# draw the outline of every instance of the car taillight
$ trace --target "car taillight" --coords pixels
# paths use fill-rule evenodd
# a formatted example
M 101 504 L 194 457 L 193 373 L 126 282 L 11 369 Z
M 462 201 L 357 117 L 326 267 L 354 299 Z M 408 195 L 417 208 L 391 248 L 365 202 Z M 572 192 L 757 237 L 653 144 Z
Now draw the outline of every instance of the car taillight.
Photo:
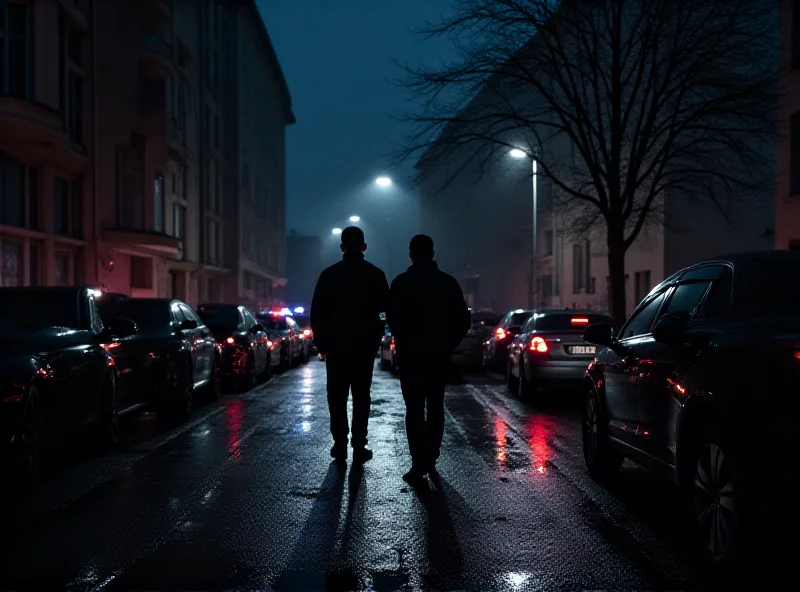
M 589 318 L 585 317 L 573 317 L 571 320 L 571 325 L 575 326 L 579 326 L 588 325 L 589 323 Z
M 274 344 L 270 339 L 267 343 L 268 348 L 273 349 L 274 345 Z
M 109 350 L 117 348 L 121 345 L 120 342 L 109 342 L 111 343 L 106 343 L 102 344 L 102 347 L 107 350 Z
M 305 337 L 309 337 L 312 335 L 312 331 L 309 329 L 307 329 L 303 331 L 303 335 L 307 336 Z
M 495 332 L 497 339 L 502 340 L 507 337 L 508 333 L 501 327 L 498 327 Z
M 540 353 L 548 353 L 549 348 L 546 342 L 542 337 L 537 336 L 532 338 L 529 348 L 531 352 Z
M 230 345 L 231 345 L 235 343 L 235 338 L 233 337 L 229 337 L 226 339 L 226 343 Z

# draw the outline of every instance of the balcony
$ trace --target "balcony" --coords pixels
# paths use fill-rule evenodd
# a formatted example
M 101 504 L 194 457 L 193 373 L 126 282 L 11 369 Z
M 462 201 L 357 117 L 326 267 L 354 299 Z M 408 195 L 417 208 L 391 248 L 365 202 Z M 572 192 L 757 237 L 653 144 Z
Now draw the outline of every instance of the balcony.
M 142 34 L 142 42 L 140 60 L 142 71 L 147 77 L 158 80 L 168 78 L 174 75 L 175 71 L 173 51 L 173 45 L 171 41 L 158 34 L 148 33 Z
M 166 234 L 161 232 L 149 231 L 132 228 L 115 228 L 104 231 L 104 239 L 116 246 L 124 248 L 126 247 L 149 252 L 160 255 L 177 256 L 181 254 L 183 247 L 181 239 Z

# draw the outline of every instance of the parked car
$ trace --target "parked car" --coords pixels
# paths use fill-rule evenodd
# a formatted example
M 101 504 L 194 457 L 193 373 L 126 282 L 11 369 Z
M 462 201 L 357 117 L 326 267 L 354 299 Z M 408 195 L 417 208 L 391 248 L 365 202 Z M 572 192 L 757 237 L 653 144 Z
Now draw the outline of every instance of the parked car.
M 799 523 L 795 512 L 784 511 L 795 503 L 800 485 L 796 468 L 800 430 L 796 427 L 800 401 L 800 252 L 776 251 L 735 255 L 702 262 L 674 274 L 651 291 L 616 334 L 610 324 L 592 324 L 586 329 L 585 340 L 603 348 L 586 372 L 583 387 L 583 454 L 590 474 L 607 479 L 627 457 L 681 485 L 691 499 L 700 550 L 714 572 L 723 574 L 738 559 L 749 565 L 754 553 L 768 548 L 770 541 L 796 541 Z
M 0 391 L 3 395 L 0 410 L 0 456 L 5 464 L 10 464 L 18 484 L 25 488 L 33 487 L 39 476 L 41 445 L 44 440 L 58 432 L 70 432 L 87 425 L 94 425 L 101 445 L 116 445 L 119 439 L 117 385 L 118 369 L 103 345 L 113 337 L 125 337 L 136 330 L 130 322 L 103 324 L 95 307 L 93 289 L 78 287 L 37 287 L 33 288 L 1 288 L 0 294 Z
M 306 340 L 308 349 L 309 356 L 315 354 L 317 350 L 313 338 L 313 331 L 310 322 L 310 315 L 303 313 L 301 314 L 295 313 L 292 318 L 297 324 L 301 330 L 304 339 Z
M 456 371 L 465 368 L 477 368 L 481 366 L 483 359 L 483 351 L 484 343 L 493 329 L 501 319 L 496 313 L 489 311 L 471 310 L 472 326 L 451 355 L 451 363 Z
M 510 391 L 517 391 L 521 397 L 535 396 L 541 386 L 570 385 L 579 386 L 588 365 L 594 358 L 596 351 L 596 345 L 584 342 L 583 333 L 588 324 L 611 323 L 610 316 L 589 311 L 563 310 L 535 310 L 509 346 L 507 373 L 507 384 Z
M 517 309 L 507 312 L 484 342 L 483 347 L 483 363 L 485 368 L 494 372 L 504 372 L 508 362 L 508 355 L 509 347 L 515 336 L 519 334 L 524 324 L 533 314 L 533 310 Z
M 100 299 L 100 313 L 104 322 L 114 325 L 120 319 L 131 319 L 139 330 L 133 335 L 115 338 L 105 346 L 113 357 L 120 374 L 119 388 L 121 397 L 126 401 L 147 404 L 155 404 L 183 419 L 192 414 L 196 393 L 203 392 L 212 399 L 219 397 L 221 377 L 220 351 L 210 330 L 187 304 L 178 300 L 162 298 L 125 298 Z
M 272 340 L 280 345 L 281 368 L 285 370 L 300 363 L 308 363 L 310 356 L 308 344 L 304 337 L 301 329 L 291 317 L 281 314 L 270 313 L 257 316 L 259 322 L 264 326 L 265 330 Z
M 271 372 L 271 359 L 270 340 L 262 325 L 248 309 L 243 306 L 220 304 L 202 304 L 197 307 L 197 312 L 201 320 L 211 331 L 221 351 L 221 371 L 223 379 L 233 381 L 243 388 L 251 388 L 259 378 L 268 378 Z
M 387 323 L 384 323 L 384 335 L 381 341 L 380 352 L 380 365 L 381 369 L 391 371 L 392 374 L 397 374 L 399 369 L 395 347 L 395 340 Z

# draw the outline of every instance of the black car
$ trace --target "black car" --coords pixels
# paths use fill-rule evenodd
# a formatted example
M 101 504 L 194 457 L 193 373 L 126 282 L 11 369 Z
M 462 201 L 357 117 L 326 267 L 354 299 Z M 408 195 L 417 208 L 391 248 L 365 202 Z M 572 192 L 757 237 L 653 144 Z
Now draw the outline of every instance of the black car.
M 483 362 L 485 368 L 494 372 L 504 372 L 508 362 L 508 355 L 509 347 L 515 336 L 519 334 L 524 324 L 533 314 L 533 310 L 516 309 L 506 313 L 494 329 L 493 333 L 484 342 L 484 355 Z
M 393 374 L 397 374 L 399 370 L 395 346 L 395 339 L 389 327 L 385 322 L 384 327 L 384 335 L 381 341 L 380 352 L 380 368 L 384 370 L 388 370 Z
M 295 313 L 292 318 L 301 330 L 304 339 L 306 340 L 309 354 L 313 354 L 316 353 L 316 348 L 313 339 L 313 331 L 310 322 L 310 315 L 303 313 L 301 314 Z
M 221 355 L 215 339 L 210 330 L 187 304 L 178 300 L 162 298 L 142 298 L 114 297 L 107 300 L 100 298 L 99 309 L 104 322 L 115 323 L 119 319 L 131 319 L 139 329 L 135 335 L 115 339 L 106 345 L 120 372 L 119 390 L 121 398 L 127 402 L 139 404 L 158 404 L 182 419 L 191 415 L 196 394 L 203 391 L 211 399 L 219 397 L 221 377 Z
M 245 388 L 249 388 L 260 378 L 267 378 L 271 371 L 271 363 L 270 340 L 262 325 L 247 308 L 242 306 L 221 304 L 202 304 L 197 307 L 197 312 L 203 322 L 211 331 L 221 349 L 221 369 L 223 378 L 234 379 Z
M 723 257 L 683 269 L 660 284 L 642 301 L 617 334 L 609 323 L 587 327 L 584 340 L 603 347 L 585 374 L 583 389 L 583 448 L 586 465 L 593 476 L 608 477 L 627 457 L 675 481 L 690 495 L 701 551 L 714 569 L 739 558 L 749 564 L 750 555 L 771 542 L 797 539 L 797 513 L 792 511 L 800 489 L 797 467 L 800 433 L 797 424 L 800 401 L 800 252 L 776 251 Z
M 103 345 L 115 336 L 122 337 L 135 331 L 131 323 L 122 322 L 105 327 L 95 307 L 93 289 L 79 287 L 51 288 L 1 288 L 0 293 L 0 391 L 3 397 L 0 406 L 0 454 L 24 486 L 31 486 L 38 477 L 41 441 L 58 432 L 72 431 L 91 423 L 95 424 L 102 444 L 117 444 L 119 437 L 118 415 L 119 404 L 116 394 L 118 370 Z
M 510 391 L 517 391 L 522 398 L 536 395 L 541 386 L 579 386 L 588 365 L 594 358 L 597 346 L 585 342 L 583 336 L 585 328 L 591 324 L 612 322 L 609 316 L 592 311 L 560 310 L 535 310 L 509 346 L 507 373 L 507 384 Z

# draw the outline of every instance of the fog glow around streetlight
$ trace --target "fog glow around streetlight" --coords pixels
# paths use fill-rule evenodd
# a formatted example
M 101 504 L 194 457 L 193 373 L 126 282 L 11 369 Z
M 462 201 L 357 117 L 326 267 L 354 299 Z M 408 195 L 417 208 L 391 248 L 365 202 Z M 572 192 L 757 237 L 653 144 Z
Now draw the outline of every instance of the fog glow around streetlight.
M 376 184 L 382 187 L 387 187 L 391 185 L 392 184 L 392 180 L 388 177 L 380 177 L 375 180 Z
M 360 221 L 360 217 L 356 215 L 352 216 L 349 219 L 350 222 L 356 223 Z
M 335 235 L 341 235 L 342 233 L 342 229 L 340 228 L 334 228 L 331 232 Z
M 514 149 L 510 150 L 509 155 L 513 158 L 520 159 L 525 158 L 528 156 L 526 152 L 520 149 Z

